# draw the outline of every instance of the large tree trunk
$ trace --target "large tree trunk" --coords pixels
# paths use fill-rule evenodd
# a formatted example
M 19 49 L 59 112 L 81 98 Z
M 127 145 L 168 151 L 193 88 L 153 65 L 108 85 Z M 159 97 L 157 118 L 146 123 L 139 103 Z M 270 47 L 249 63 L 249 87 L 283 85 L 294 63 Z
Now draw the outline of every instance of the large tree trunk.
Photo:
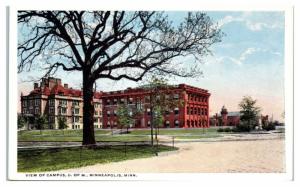
M 82 145 L 95 145 L 96 143 L 94 133 L 94 119 L 93 121 L 94 113 L 93 94 L 93 81 L 90 80 L 90 72 L 88 71 L 83 71 L 83 118 L 83 136 Z

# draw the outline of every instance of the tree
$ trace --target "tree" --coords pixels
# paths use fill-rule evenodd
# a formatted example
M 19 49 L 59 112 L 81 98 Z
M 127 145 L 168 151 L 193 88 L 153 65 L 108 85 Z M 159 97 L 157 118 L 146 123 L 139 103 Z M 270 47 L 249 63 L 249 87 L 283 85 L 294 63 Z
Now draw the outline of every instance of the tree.
M 156 130 L 155 134 L 155 138 L 157 141 L 157 136 L 159 132 L 159 127 L 163 126 L 164 117 L 163 114 L 162 107 L 160 105 L 156 105 L 155 107 L 154 105 L 153 112 L 154 110 L 153 123 L 154 127 Z
M 25 126 L 26 122 L 25 118 L 22 116 L 18 116 L 18 122 L 17 120 L 18 125 L 18 129 L 21 129 Z
M 148 81 L 146 85 L 143 85 L 144 89 L 148 89 L 150 94 L 150 98 L 151 126 L 151 144 L 153 147 L 153 138 L 154 132 L 153 134 L 153 129 L 155 129 L 155 137 L 157 141 L 157 136 L 159 131 L 159 127 L 163 124 L 163 113 L 165 112 L 169 112 L 172 108 L 181 106 L 183 101 L 178 98 L 178 99 L 174 100 L 173 95 L 174 94 L 172 90 L 173 86 L 169 85 L 168 83 L 168 79 L 161 77 L 156 76 L 152 76 Z
M 240 119 L 242 123 L 242 125 L 246 125 L 248 130 L 254 129 L 254 127 L 258 124 L 258 120 L 259 114 L 261 110 L 260 107 L 256 106 L 256 100 L 252 99 L 252 97 L 248 96 L 244 96 L 241 102 L 239 103 L 240 111 L 241 114 Z
M 132 125 L 134 121 L 132 116 L 132 112 L 131 114 L 130 111 L 129 107 L 124 104 L 122 104 L 118 106 L 117 111 L 117 113 L 116 111 L 118 117 L 117 122 L 118 120 L 118 124 L 121 128 L 121 132 L 124 126 L 125 127 L 127 128 L 127 134 L 128 132 L 128 127 L 129 129 L 130 125 Z
M 216 24 L 211 21 L 210 17 L 203 13 L 189 13 L 182 23 L 174 25 L 165 13 L 152 11 L 153 12 L 138 11 L 134 12 L 116 11 L 112 12 L 108 11 L 96 11 L 92 12 L 84 11 L 19 11 L 18 14 L 19 35 L 18 40 L 18 73 L 26 70 L 30 71 L 34 67 L 41 67 L 45 72 L 45 76 L 53 75 L 59 68 L 65 71 L 76 71 L 82 73 L 83 97 L 83 145 L 92 145 L 96 143 L 95 141 L 93 121 L 94 110 L 93 103 L 93 85 L 97 80 L 106 78 L 113 80 L 127 79 L 133 81 L 140 81 L 148 73 L 164 74 L 186 77 L 198 76 L 201 72 L 198 67 L 201 57 L 210 53 L 209 48 L 214 44 L 221 41 L 222 33 Z M 190 56 L 196 60 L 190 62 L 188 68 L 184 68 L 180 65 L 185 62 L 181 60 L 174 61 L 174 59 L 182 56 L 186 57 Z
M 36 117 L 35 120 L 35 125 L 36 129 L 40 130 L 40 134 L 42 134 L 42 130 L 45 129 L 45 128 L 48 122 L 47 119 L 48 118 L 44 115 L 40 115 Z
M 64 135 L 64 129 L 68 128 L 68 124 L 67 126 L 66 121 L 67 121 L 65 117 L 58 117 L 58 128 L 62 130 L 62 131 Z

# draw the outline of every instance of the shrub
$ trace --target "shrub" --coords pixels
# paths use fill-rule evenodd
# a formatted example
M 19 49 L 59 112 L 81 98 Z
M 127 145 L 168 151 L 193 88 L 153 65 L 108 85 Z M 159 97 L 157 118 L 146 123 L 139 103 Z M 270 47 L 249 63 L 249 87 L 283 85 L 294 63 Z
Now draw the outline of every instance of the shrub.
M 237 125 L 233 131 L 236 132 L 250 132 L 252 130 L 250 125 L 244 124 L 241 124 Z
M 216 131 L 219 132 L 224 132 L 224 129 L 222 128 L 220 128 Z
M 262 128 L 267 131 L 274 130 L 276 129 L 275 124 L 276 123 L 270 123 L 266 125 L 263 125 Z

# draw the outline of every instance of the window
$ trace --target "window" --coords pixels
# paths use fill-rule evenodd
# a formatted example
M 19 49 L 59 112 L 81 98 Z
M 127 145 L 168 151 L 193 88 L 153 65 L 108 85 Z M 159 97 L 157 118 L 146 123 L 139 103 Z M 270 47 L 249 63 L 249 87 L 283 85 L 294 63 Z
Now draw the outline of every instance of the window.
M 148 128 L 149 127 L 151 126 L 151 122 L 149 120 L 147 123 Z
M 187 107 L 187 115 L 191 114 L 190 113 L 190 109 L 191 108 Z
M 64 106 L 68 105 L 67 104 L 67 100 L 59 100 L 59 105 Z
M 179 120 L 175 120 L 174 125 L 175 123 L 175 127 L 179 127 L 180 123 Z
M 95 111 L 95 115 L 97 116 L 98 115 L 98 111 Z
M 177 115 L 179 114 L 179 108 L 175 108 L 174 110 L 174 114 Z
M 35 106 L 39 106 L 40 102 L 40 100 L 36 99 L 35 102 Z
M 115 109 L 113 112 L 114 116 L 117 116 L 117 111 Z
M 151 115 L 151 111 L 150 108 L 147 108 L 147 115 Z
M 95 103 L 94 106 L 94 108 L 99 108 L 100 107 L 100 103 Z
M 23 100 L 22 104 L 25 108 L 27 105 L 27 101 L 25 100 Z
M 121 104 L 125 104 L 125 99 L 123 98 L 121 98 L 120 102 Z
M 35 114 L 39 114 L 39 108 L 35 108 Z
M 143 106 L 142 108 L 142 99 L 140 98 L 138 98 L 136 102 L 136 107 L 138 110 L 142 110 Z
M 73 101 L 72 104 L 74 106 L 79 106 L 79 101 Z
M 167 121 L 165 121 L 165 127 L 170 127 L 170 123 L 167 119 Z
M 129 98 L 129 104 L 133 104 L 133 98 Z
M 192 114 L 197 115 L 197 108 L 194 108 L 194 113 Z
M 166 101 L 167 100 L 171 99 L 170 98 L 170 97 L 167 93 L 165 96 Z
M 156 98 L 157 101 L 160 101 L 160 95 L 157 95 Z
M 114 105 L 117 105 L 118 101 L 117 99 L 114 99 L 113 102 Z
M 110 117 L 110 111 L 107 111 L 107 116 Z
M 178 98 L 179 100 L 179 94 L 175 94 L 174 93 L 173 98 L 177 100 Z
M 74 110 L 74 114 L 79 114 L 79 108 L 75 108 Z
M 80 117 L 78 116 L 74 117 L 72 119 L 73 124 L 74 122 L 78 123 L 80 121 Z
M 98 118 L 94 118 L 94 123 L 98 123 Z
M 53 99 L 52 98 L 49 102 L 50 107 L 51 106 L 55 106 L 55 100 Z
M 51 114 L 55 114 L 54 109 L 52 106 L 50 109 L 49 107 L 49 113 Z
M 167 109 L 165 112 L 165 115 L 169 115 L 170 113 L 169 109 L 168 111 Z
M 106 102 L 107 105 L 110 105 L 110 99 L 107 99 Z
M 61 109 L 61 114 L 66 114 L 67 112 L 67 108 L 63 107 Z

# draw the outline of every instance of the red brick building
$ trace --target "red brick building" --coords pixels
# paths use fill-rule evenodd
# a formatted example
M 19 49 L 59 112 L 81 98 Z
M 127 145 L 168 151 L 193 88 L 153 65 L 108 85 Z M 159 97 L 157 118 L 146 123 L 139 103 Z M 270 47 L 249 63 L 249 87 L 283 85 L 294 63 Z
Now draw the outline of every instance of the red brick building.
M 27 118 L 29 122 L 27 129 L 33 128 L 34 118 L 40 115 L 44 115 L 48 117 L 48 129 L 58 129 L 58 118 L 61 117 L 65 118 L 67 123 L 68 129 L 82 129 L 83 105 L 82 91 L 69 87 L 68 84 L 62 84 L 61 79 L 50 77 L 47 78 L 43 78 L 40 83 L 34 83 L 34 87 L 32 91 L 26 96 L 21 93 L 21 115 Z M 95 92 L 93 100 L 95 109 L 94 120 L 94 128 L 102 128 L 102 107 L 101 92 Z
M 66 84 L 62 84 L 61 79 L 50 77 L 42 80 L 39 84 L 34 82 L 34 88 L 27 96 L 21 95 L 21 115 L 34 122 L 35 117 L 41 115 L 46 115 L 49 123 L 48 128 L 54 129 L 58 129 L 58 117 L 64 117 L 67 121 L 68 129 L 82 129 L 83 105 L 82 91 L 71 88 Z M 133 117 L 135 122 L 131 126 L 135 128 L 145 128 L 150 127 L 151 116 L 150 105 L 150 93 L 149 89 L 143 88 L 129 88 L 125 90 L 110 92 L 95 92 L 93 100 L 95 109 L 94 120 L 94 124 L 95 128 L 118 128 L 118 123 L 117 108 L 119 104 L 126 104 L 132 111 L 139 109 L 139 115 Z M 207 90 L 183 84 L 169 87 L 167 92 L 161 92 L 173 102 L 180 101 L 180 106 L 175 106 L 168 111 L 163 112 L 164 119 L 163 128 L 205 128 L 209 127 L 209 100 L 210 94 Z
M 219 114 L 216 113 L 212 118 L 211 116 L 210 122 L 212 126 L 237 126 L 240 122 L 240 112 L 228 112 L 224 105 Z
M 163 127 L 166 128 L 209 128 L 209 101 L 210 93 L 206 90 L 199 88 L 183 84 L 179 84 L 181 85 L 173 86 L 168 89 L 168 98 L 183 101 L 181 105 L 173 108 L 171 110 L 164 113 L 164 122 Z M 150 96 L 151 92 L 147 89 L 141 88 L 129 88 L 125 90 L 111 92 L 107 92 L 103 93 L 102 98 L 103 109 L 102 107 L 103 115 L 103 128 L 116 128 L 118 125 L 117 118 L 117 108 L 118 104 L 124 104 L 128 105 L 133 110 L 137 108 L 143 112 L 135 118 L 135 121 L 132 127 L 139 128 L 146 128 L 151 126 Z

